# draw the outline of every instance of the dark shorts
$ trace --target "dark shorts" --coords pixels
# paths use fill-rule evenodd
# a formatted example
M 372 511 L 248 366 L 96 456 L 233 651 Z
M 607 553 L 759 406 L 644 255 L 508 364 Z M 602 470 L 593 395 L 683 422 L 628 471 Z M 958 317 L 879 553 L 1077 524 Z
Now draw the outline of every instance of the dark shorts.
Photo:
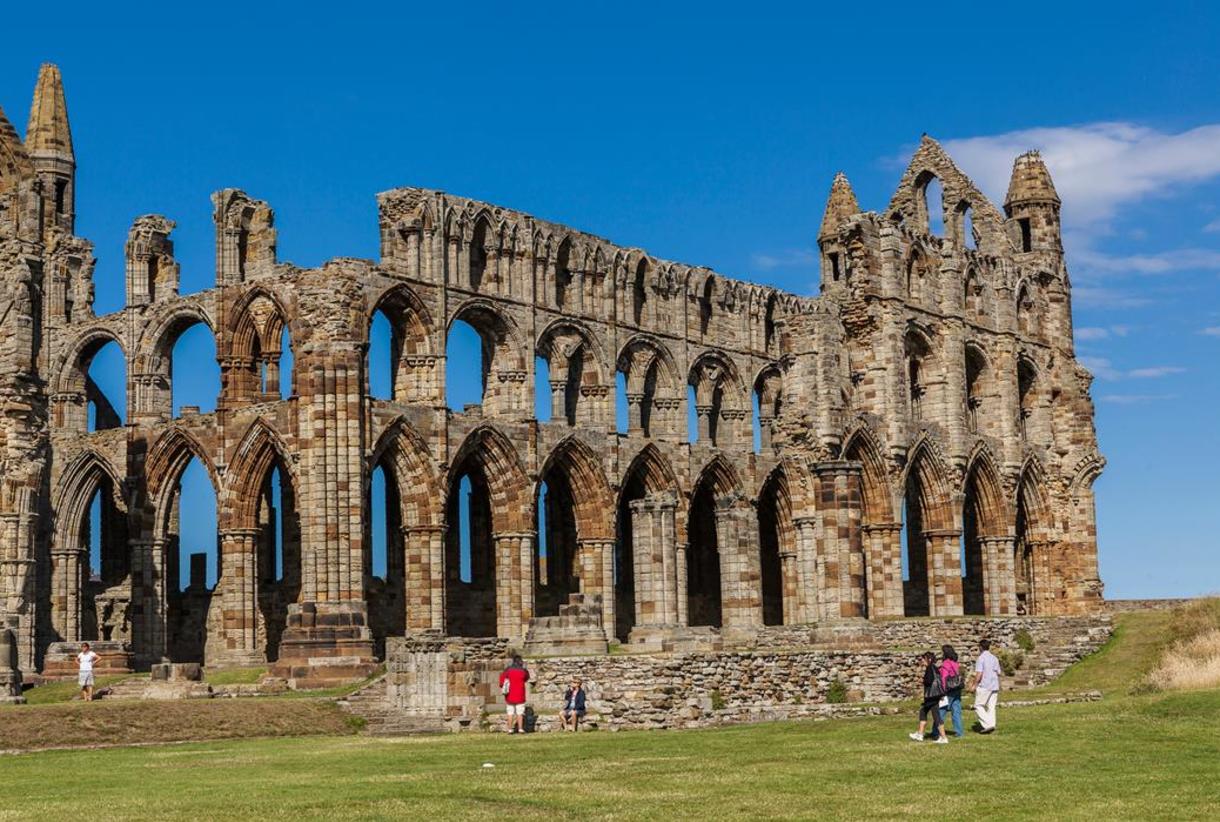
M 934 723 L 939 723 L 939 712 L 938 708 L 941 697 L 926 698 L 922 703 L 919 710 L 919 720 L 924 721 L 928 718 L 929 714 L 932 716 Z

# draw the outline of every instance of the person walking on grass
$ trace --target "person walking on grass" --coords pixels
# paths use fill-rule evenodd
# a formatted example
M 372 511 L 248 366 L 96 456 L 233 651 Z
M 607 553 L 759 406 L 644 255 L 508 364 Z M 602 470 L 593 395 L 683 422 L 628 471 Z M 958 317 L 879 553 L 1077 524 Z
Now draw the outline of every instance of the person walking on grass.
M 975 665 L 971 687 L 975 695 L 974 707 L 979 720 L 975 727 L 980 734 L 990 734 L 996 730 L 997 720 L 997 708 L 1001 668 L 999 661 L 990 650 L 991 642 L 985 639 L 979 643 L 980 653 Z
M 83 701 L 93 701 L 94 691 L 94 664 L 101 658 L 96 652 L 92 651 L 89 643 L 84 642 L 77 656 L 78 668 L 78 683 L 81 689 L 81 697 Z
M 945 693 L 940 702 L 939 715 L 941 727 L 944 728 L 946 715 L 951 713 L 955 736 L 960 739 L 964 736 L 961 701 L 964 682 L 957 655 L 952 645 L 942 645 L 942 657 L 940 672 Z
M 937 744 L 947 744 L 948 740 L 940 721 L 939 703 L 944 693 L 943 681 L 936 660 L 935 654 L 929 651 L 924 653 L 920 658 L 923 669 L 923 698 L 919 711 L 919 720 L 918 731 L 910 734 L 908 738 L 918 742 L 924 741 L 924 735 L 929 715 L 932 720 L 932 733 Z
M 527 692 L 526 685 L 531 677 L 520 655 L 514 655 L 509 665 L 500 675 L 499 684 L 506 701 L 506 732 L 511 733 L 525 733 L 524 722 Z

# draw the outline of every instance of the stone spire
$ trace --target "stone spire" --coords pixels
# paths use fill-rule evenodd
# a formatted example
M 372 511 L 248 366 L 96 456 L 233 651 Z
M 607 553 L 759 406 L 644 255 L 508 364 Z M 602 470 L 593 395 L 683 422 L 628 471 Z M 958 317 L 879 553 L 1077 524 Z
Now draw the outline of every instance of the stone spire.
M 835 233 L 846 219 L 861 212 L 853 190 L 844 172 L 838 172 L 834 178 L 818 237 L 822 239 Z
M 1038 151 L 1030 151 L 1017 157 L 1014 162 L 1012 174 L 1004 206 L 1011 214 L 1011 205 L 1015 203 L 1052 203 L 1057 206 L 1061 202 L 1053 184 L 1050 174 Z
M 31 108 L 25 141 L 27 152 L 35 159 L 51 158 L 74 162 L 73 148 L 61 73 L 56 65 L 44 62 L 40 70 Z

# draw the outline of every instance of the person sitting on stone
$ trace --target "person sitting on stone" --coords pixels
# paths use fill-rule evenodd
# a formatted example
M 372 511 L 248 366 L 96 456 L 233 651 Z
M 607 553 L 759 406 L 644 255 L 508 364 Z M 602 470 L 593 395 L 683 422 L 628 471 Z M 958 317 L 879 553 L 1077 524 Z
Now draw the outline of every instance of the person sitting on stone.
M 81 689 L 81 698 L 85 701 L 93 701 L 94 681 L 94 665 L 101 657 L 91 649 L 89 643 L 85 642 L 81 647 L 81 652 L 76 656 L 79 668 L 78 683 Z
M 574 732 L 578 730 L 580 722 L 586 714 L 586 695 L 582 686 L 582 682 L 579 678 L 575 678 L 569 688 L 565 691 L 563 708 L 561 712 L 561 726 L 563 730 L 570 730 Z

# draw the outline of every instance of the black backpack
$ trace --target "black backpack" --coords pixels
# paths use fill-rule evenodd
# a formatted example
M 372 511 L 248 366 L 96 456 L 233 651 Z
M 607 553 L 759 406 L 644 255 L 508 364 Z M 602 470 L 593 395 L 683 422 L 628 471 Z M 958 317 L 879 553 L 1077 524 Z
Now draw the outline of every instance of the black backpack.
M 940 698 L 946 694 L 939 671 L 934 666 L 930 666 L 933 674 L 932 683 L 927 687 L 926 698 Z
M 950 692 L 961 689 L 964 684 L 960 668 L 956 674 L 946 677 L 944 681 L 944 684 L 946 692 Z

